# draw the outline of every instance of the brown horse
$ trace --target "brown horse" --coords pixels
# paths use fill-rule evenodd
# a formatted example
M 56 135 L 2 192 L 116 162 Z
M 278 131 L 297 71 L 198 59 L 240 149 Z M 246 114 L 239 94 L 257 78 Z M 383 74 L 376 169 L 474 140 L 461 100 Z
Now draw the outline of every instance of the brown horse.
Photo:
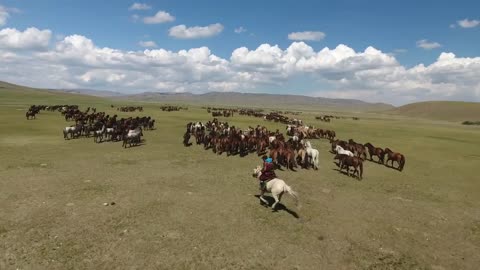
M 393 161 L 390 163 L 392 163 L 391 167 L 394 168 L 393 166 L 393 162 L 396 161 L 399 165 L 397 169 L 400 171 L 402 171 L 404 167 L 405 163 L 405 157 L 404 155 L 400 153 L 394 152 L 388 148 L 386 148 L 385 151 L 385 155 L 389 155 L 385 164 L 388 166 L 388 161 Z
M 350 176 L 349 170 L 351 165 L 354 169 L 353 176 L 356 172 L 357 174 L 359 179 L 361 180 L 363 176 L 363 159 L 362 159 L 358 157 L 351 157 L 347 155 L 337 154 L 334 158 L 334 160 L 337 159 L 340 161 L 340 171 L 344 169 L 345 167 L 347 171 L 347 175 Z
M 370 160 L 373 161 L 373 156 L 377 156 L 379 158 L 378 163 L 384 164 L 384 159 L 385 153 L 383 149 L 378 147 L 373 146 L 372 144 L 368 142 L 364 145 L 367 149 L 370 156 Z
M 32 119 L 36 119 L 36 112 L 30 111 L 28 111 L 27 110 L 26 115 L 27 120 Z
M 190 145 L 189 142 L 191 136 L 189 132 L 188 131 L 184 134 L 183 139 L 183 143 L 185 147 L 186 147 Z

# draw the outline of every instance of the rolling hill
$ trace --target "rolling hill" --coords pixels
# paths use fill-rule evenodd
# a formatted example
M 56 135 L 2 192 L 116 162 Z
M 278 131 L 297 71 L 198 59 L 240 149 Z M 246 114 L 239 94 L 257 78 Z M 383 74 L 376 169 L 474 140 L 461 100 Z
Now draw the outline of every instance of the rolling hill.
M 468 120 L 473 121 L 480 121 L 480 102 L 467 102 L 445 101 L 430 101 L 428 102 L 422 102 L 409 104 L 399 107 L 393 109 L 387 112 L 390 113 L 399 114 L 405 116 L 423 118 L 436 120 L 455 121 L 464 121 Z
M 394 108 L 393 105 L 382 103 L 370 103 L 358 100 L 348 99 L 335 99 L 294 95 L 265 94 L 255 93 L 223 92 L 210 92 L 203 94 L 181 93 L 168 93 L 146 92 L 144 93 L 119 97 L 116 98 L 123 99 L 142 101 L 148 101 L 180 103 L 189 104 L 202 104 L 216 106 L 221 106 L 225 105 L 247 107 L 280 108 L 297 109 L 312 110 L 310 109 L 323 110 L 362 111 L 382 111 Z
M 146 92 L 138 94 L 127 95 L 111 91 L 100 91 L 88 89 L 42 89 L 26 87 L 0 81 L 0 93 L 10 93 L 7 97 L 15 99 L 20 103 L 23 95 L 36 97 L 41 101 L 52 99 L 64 102 L 69 100 L 69 95 L 73 95 L 87 99 L 92 99 L 98 97 L 124 103 L 130 101 L 144 102 L 175 103 L 197 105 L 226 106 L 252 107 L 292 109 L 337 111 L 384 111 L 394 108 L 393 105 L 382 103 L 370 103 L 358 100 L 348 99 L 336 99 L 295 95 L 264 94 L 250 93 L 226 92 L 210 92 L 203 94 Z

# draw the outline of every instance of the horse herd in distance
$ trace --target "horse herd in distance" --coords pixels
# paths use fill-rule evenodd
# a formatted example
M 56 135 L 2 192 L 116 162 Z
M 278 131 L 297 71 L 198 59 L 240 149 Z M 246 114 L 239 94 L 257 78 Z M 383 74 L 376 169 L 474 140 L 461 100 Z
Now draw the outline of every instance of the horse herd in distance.
M 276 112 L 263 115 L 264 120 L 279 122 L 286 124 L 286 135 L 291 137 L 287 139 L 278 129 L 274 132 L 269 130 L 264 126 L 260 125 L 243 129 L 232 126 L 227 122 L 222 122 L 215 118 L 207 123 L 197 122 L 188 122 L 183 137 L 183 143 L 185 147 L 191 146 L 190 140 L 193 135 L 196 145 L 202 145 L 205 150 L 210 150 L 218 155 L 224 153 L 228 156 L 238 155 L 242 157 L 255 152 L 258 156 L 267 154 L 271 157 L 276 168 L 285 168 L 289 170 L 294 170 L 299 167 L 306 169 L 313 168 L 318 171 L 318 150 L 312 147 L 309 139 L 327 139 L 331 145 L 331 153 L 335 154 L 334 161 L 338 160 L 339 173 L 345 170 L 347 175 L 350 176 L 350 168 L 353 168 L 353 176 L 357 176 L 359 180 L 363 178 L 363 161 L 368 160 L 380 164 L 387 164 L 391 161 L 391 168 L 402 171 L 405 164 L 405 156 L 400 153 L 394 152 L 388 148 L 382 149 L 370 143 L 362 144 L 356 142 L 352 139 L 345 141 L 337 139 L 335 131 L 312 127 L 303 125 L 303 121 L 298 119 L 291 119 Z M 257 110 L 240 109 L 236 111 L 241 115 L 248 115 L 258 117 L 262 117 Z M 397 169 L 394 166 L 394 162 L 398 163 Z M 377 157 L 379 161 L 374 161 L 373 157 Z M 268 115 L 276 117 L 264 117 Z M 387 157 L 387 162 L 385 163 L 385 157 Z
M 26 113 L 28 119 L 31 114 L 37 115 L 41 110 L 54 111 L 59 111 L 67 122 L 74 121 L 75 123 L 62 129 L 64 140 L 75 139 L 82 137 L 87 138 L 93 137 L 95 143 L 101 143 L 105 141 L 112 142 L 123 142 L 122 147 L 139 146 L 142 142 L 143 130 L 151 130 L 155 129 L 155 120 L 149 116 L 120 118 L 116 115 L 111 116 L 103 112 L 97 112 L 96 108 L 88 107 L 85 111 L 81 111 L 78 105 L 55 105 L 51 106 L 43 105 L 32 105 Z M 121 107 L 122 108 L 135 108 L 134 110 L 127 109 L 126 112 L 133 112 L 140 107 Z M 141 111 L 144 110 L 140 106 Z
M 232 118 L 235 112 L 239 115 L 262 118 L 266 121 L 271 121 L 286 124 L 286 136 L 278 130 L 272 131 L 261 125 L 242 130 L 225 122 L 220 122 L 216 117 L 204 124 L 200 122 L 191 122 L 187 124 L 187 129 L 183 136 L 183 145 L 191 146 L 190 139 L 193 135 L 196 145 L 203 145 L 205 150 L 210 150 L 219 155 L 225 152 L 227 156 L 237 155 L 244 156 L 254 152 L 259 156 L 267 154 L 272 158 L 276 167 L 291 170 L 298 168 L 318 170 L 318 150 L 311 146 L 310 139 L 327 139 L 331 145 L 331 153 L 335 154 L 334 161 L 338 160 L 339 173 L 344 171 L 350 176 L 350 167 L 359 180 L 363 178 L 363 162 L 367 160 L 402 171 L 405 165 L 405 156 L 388 148 L 377 147 L 370 143 L 362 144 L 350 139 L 346 141 L 338 139 L 335 130 L 317 128 L 305 125 L 301 119 L 287 117 L 285 114 L 299 115 L 301 113 L 286 111 L 273 111 L 265 114 L 262 109 L 236 109 L 203 107 L 207 112 L 220 113 L 220 117 L 226 114 Z M 111 116 L 103 112 L 97 112 L 95 108 L 88 107 L 85 111 L 80 111 L 78 105 L 32 105 L 26 113 L 27 119 L 31 119 L 42 110 L 57 111 L 63 115 L 66 121 L 76 121 L 73 125 L 63 128 L 64 140 L 82 137 L 87 138 L 93 137 L 95 143 L 123 141 L 122 147 L 138 146 L 144 142 L 142 138 L 144 130 L 155 130 L 155 120 L 149 116 L 120 118 L 116 115 Z M 143 107 L 135 106 L 124 106 L 116 109 L 123 112 L 143 111 Z M 164 105 L 160 109 L 168 112 L 173 111 L 188 110 L 188 108 L 178 106 Z M 347 117 L 331 116 L 325 115 L 322 119 L 343 118 Z M 394 161 L 398 164 L 395 168 Z M 352 119 L 359 120 L 354 116 Z

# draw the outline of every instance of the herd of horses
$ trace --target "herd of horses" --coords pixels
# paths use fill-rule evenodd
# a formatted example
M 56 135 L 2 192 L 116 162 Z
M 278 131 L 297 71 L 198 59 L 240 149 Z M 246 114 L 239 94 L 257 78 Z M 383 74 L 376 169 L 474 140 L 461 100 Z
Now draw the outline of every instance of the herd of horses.
M 278 130 L 274 132 L 270 131 L 264 126 L 250 127 L 244 130 L 229 125 L 228 122 L 221 122 L 215 117 L 212 121 L 208 121 L 205 125 L 201 122 L 191 122 L 186 125 L 186 130 L 183 136 L 183 142 L 184 146 L 191 146 L 190 140 L 193 135 L 196 145 L 203 145 L 205 150 L 211 149 L 215 153 L 219 155 L 225 152 L 227 156 L 236 155 L 245 156 L 251 153 L 255 153 L 259 156 L 266 154 L 267 152 L 272 159 L 275 166 L 279 168 L 284 167 L 289 170 L 299 167 L 306 168 L 313 168 L 317 170 L 319 166 L 318 162 L 319 154 L 318 150 L 313 148 L 310 142 L 305 140 L 301 140 L 297 137 L 286 139 L 284 135 Z
M 160 106 L 160 108 L 163 112 L 164 111 L 170 112 L 173 111 L 188 110 L 188 107 L 184 107 L 169 105 L 162 105 L 164 106 Z
M 340 171 L 347 168 L 347 175 L 349 175 L 349 168 L 350 166 L 354 168 L 354 176 L 356 172 L 358 177 L 361 180 L 363 171 L 363 161 L 368 160 L 388 166 L 388 162 L 391 162 L 390 168 L 394 168 L 394 162 L 397 162 L 398 165 L 396 169 L 402 171 L 405 165 L 405 155 L 393 151 L 389 148 L 384 148 L 376 147 L 370 142 L 364 144 L 358 143 L 351 139 L 347 141 L 336 139 L 338 140 L 330 140 L 331 146 L 331 152 L 337 154 L 334 158 L 335 160 L 339 160 L 338 166 L 340 167 Z M 376 157 L 376 162 L 373 158 Z M 384 161 L 386 156 L 386 162 Z
M 138 110 L 139 112 L 143 112 L 143 107 L 141 106 L 125 106 L 121 107 L 118 107 L 117 110 L 123 112 L 134 112 Z
M 88 138 L 93 137 L 95 143 L 100 143 L 104 141 L 116 142 L 121 141 L 124 148 L 138 145 L 142 142 L 143 130 L 154 130 L 155 120 L 150 117 L 151 116 L 120 118 L 116 115 L 111 116 L 103 112 L 90 111 L 90 107 L 85 111 L 81 111 L 77 108 L 73 108 L 64 107 L 60 111 L 67 121 L 70 119 L 75 121 L 76 124 L 63 128 L 64 139 L 68 139 L 77 138 L 81 136 Z
M 40 110 L 57 111 L 63 115 L 66 121 L 75 121 L 75 124 L 62 128 L 63 136 L 65 140 L 74 139 L 81 137 L 88 138 L 93 137 L 95 143 L 100 143 L 104 141 L 109 141 L 113 142 L 118 141 L 123 141 L 122 147 L 133 146 L 139 145 L 142 142 L 143 130 L 154 130 L 155 120 L 149 116 L 139 117 L 119 118 L 117 115 L 111 116 L 103 112 L 97 112 L 95 108 L 88 107 L 85 111 L 81 111 L 78 105 L 32 105 L 28 111 L 40 112 Z
M 210 149 L 219 155 L 225 152 L 227 156 L 239 154 L 241 156 L 256 152 L 258 156 L 265 154 L 272 158 L 274 164 L 278 169 L 283 167 L 290 171 L 298 167 L 319 169 L 318 160 L 319 152 L 311 146 L 309 139 L 318 139 L 323 138 L 328 139 L 331 145 L 331 152 L 335 154 L 334 161 L 338 159 L 339 172 L 345 171 L 350 177 L 350 170 L 353 169 L 353 176 L 363 179 L 363 163 L 366 159 L 380 164 L 384 164 L 390 167 L 402 171 L 405 164 L 405 156 L 388 148 L 375 147 L 372 143 L 361 144 L 352 139 L 345 141 L 336 138 L 336 133 L 332 130 L 325 130 L 309 126 L 288 124 L 286 127 L 288 140 L 278 129 L 274 132 L 269 130 L 264 126 L 250 127 L 243 130 L 215 118 L 205 124 L 201 122 L 191 122 L 186 125 L 186 130 L 183 136 L 183 146 L 190 146 L 190 140 L 192 136 L 197 145 L 203 145 L 205 150 Z M 253 111 L 242 111 L 251 115 L 258 112 Z M 395 168 L 394 161 L 399 165 Z

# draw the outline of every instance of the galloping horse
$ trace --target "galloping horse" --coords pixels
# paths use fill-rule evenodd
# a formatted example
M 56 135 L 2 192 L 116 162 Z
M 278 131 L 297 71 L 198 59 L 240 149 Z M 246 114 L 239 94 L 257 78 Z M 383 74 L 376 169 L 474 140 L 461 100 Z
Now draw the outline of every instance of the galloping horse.
M 65 127 L 63 130 L 64 139 L 68 139 L 68 134 L 71 134 L 71 137 L 69 138 L 73 138 L 74 136 L 75 131 L 76 133 L 77 127 L 78 126 L 71 126 L 69 127 Z
M 290 186 L 289 186 L 282 180 L 278 178 L 274 178 L 266 183 L 266 192 L 271 193 L 275 201 L 275 202 L 272 206 L 272 210 L 276 211 L 275 210 L 276 205 L 280 202 L 282 196 L 285 192 L 292 196 L 295 201 L 295 203 L 298 207 L 298 197 L 297 193 L 292 190 Z M 253 170 L 253 177 L 259 178 L 262 174 L 260 166 L 256 166 L 258 167 Z M 261 196 L 260 194 L 260 201 L 268 205 L 268 203 L 263 197 L 263 192 Z
M 26 112 L 26 116 L 27 120 L 31 119 L 33 119 L 31 118 L 36 119 L 36 112 L 30 111 L 30 110 Z
M 103 124 L 101 129 L 99 130 L 94 130 L 93 132 L 94 138 L 94 142 L 97 143 L 102 142 L 104 133 L 105 131 L 105 124 Z
M 319 166 L 319 152 L 318 150 L 313 148 L 311 145 L 310 141 L 305 141 L 304 143 L 306 154 L 309 158 L 309 164 L 316 170 L 318 170 Z
M 350 176 L 350 166 L 354 167 L 354 171 L 353 174 L 354 176 L 356 172 L 357 174 L 359 179 L 362 179 L 363 175 L 363 161 L 364 160 L 359 157 L 354 157 L 341 154 L 337 154 L 334 158 L 335 159 L 333 160 L 338 159 L 340 163 L 340 171 L 344 169 L 345 167 L 347 171 L 347 175 Z M 356 170 L 358 166 L 359 170 Z
M 402 171 L 404 167 L 405 163 L 405 157 L 403 154 L 394 152 L 388 148 L 385 149 L 385 154 L 389 156 L 388 157 L 387 160 L 385 164 L 388 165 L 388 161 L 392 161 L 391 164 L 392 164 L 391 167 L 394 168 L 393 166 L 393 162 L 396 161 L 399 165 L 397 169 L 400 171 Z
M 377 156 L 379 158 L 378 163 L 384 163 L 384 158 L 385 154 L 383 149 L 378 147 L 373 146 L 371 143 L 366 143 L 364 146 L 366 147 L 370 156 L 370 160 L 373 161 L 373 156 Z
M 138 145 L 141 141 L 141 137 L 143 134 L 141 127 L 140 126 L 135 129 L 130 129 L 126 135 L 124 136 L 123 145 L 122 145 L 125 149 L 127 146 L 127 142 L 129 145 L 129 147 L 131 147 L 133 142 L 134 145 Z

